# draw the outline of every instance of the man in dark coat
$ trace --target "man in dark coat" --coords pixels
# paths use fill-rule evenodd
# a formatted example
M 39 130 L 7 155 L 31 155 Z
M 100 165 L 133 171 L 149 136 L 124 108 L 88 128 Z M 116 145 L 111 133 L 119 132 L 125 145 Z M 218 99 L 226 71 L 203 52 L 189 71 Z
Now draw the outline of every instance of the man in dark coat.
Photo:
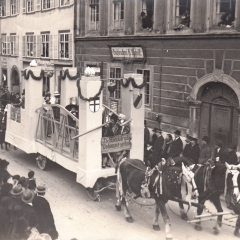
M 185 157 L 190 158 L 189 154 L 190 156 L 191 146 L 192 148 L 191 141 L 191 136 L 187 134 L 186 138 L 185 142 L 186 140 L 186 145 L 185 146 L 182 154 L 184 158 Z
M 180 130 L 176 130 L 174 133 L 175 139 L 172 144 L 171 148 L 169 152 L 169 156 L 170 158 L 174 158 L 180 156 L 181 152 L 182 154 L 183 148 L 183 143 L 180 137 L 181 133 Z
M 208 136 L 204 136 L 201 140 L 202 140 L 202 145 L 200 150 L 200 154 L 198 162 L 199 164 L 203 164 L 210 160 L 211 159 L 212 151 L 211 153 L 211 148 L 209 142 L 210 144 L 210 140 Z
M 235 149 L 236 149 L 236 145 L 232 143 L 230 143 L 227 148 L 227 152 L 223 155 L 222 159 L 222 163 L 225 163 L 226 162 L 231 165 L 237 165 L 238 163 L 238 159 Z
M 191 138 L 191 149 L 189 154 L 189 158 L 196 164 L 198 163 L 198 161 L 200 154 L 200 148 L 198 142 L 197 144 L 198 139 L 193 137 L 189 137 Z
M 160 162 L 161 162 L 163 147 L 164 149 L 164 139 L 162 135 L 162 130 L 160 129 L 156 129 L 156 132 L 157 138 L 153 147 L 153 155 L 151 163 L 151 166 L 152 168 Z
M 46 188 L 43 186 L 37 186 L 36 190 L 37 192 L 37 196 L 34 198 L 32 203 L 35 210 L 37 214 L 39 221 L 39 225 L 38 229 L 40 233 L 47 233 L 51 236 L 53 240 L 58 238 L 58 233 L 56 230 L 54 219 L 49 203 L 45 198 L 44 196 L 46 192 Z
M 224 158 L 226 153 L 223 147 L 223 143 L 222 141 L 217 139 L 214 144 L 214 149 L 212 158 L 214 162 L 224 162 Z
M 144 156 L 146 159 L 147 155 L 147 145 L 149 144 L 150 138 L 150 134 L 149 130 L 147 126 L 146 120 L 144 120 Z

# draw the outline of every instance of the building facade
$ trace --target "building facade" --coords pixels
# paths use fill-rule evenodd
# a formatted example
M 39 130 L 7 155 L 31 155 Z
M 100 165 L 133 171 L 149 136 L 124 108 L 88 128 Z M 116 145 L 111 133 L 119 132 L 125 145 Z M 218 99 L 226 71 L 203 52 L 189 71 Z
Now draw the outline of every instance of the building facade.
M 239 86 L 240 78 L 240 47 L 239 43 L 240 37 L 240 0 L 78 0 L 75 6 L 75 38 L 76 66 L 83 69 L 87 66 L 95 67 L 100 69 L 101 78 L 109 82 L 116 82 L 116 88 L 115 92 L 109 92 L 107 87 L 104 91 L 104 102 L 121 112 L 121 103 L 120 80 L 125 73 L 142 73 L 147 83 L 145 91 L 145 117 L 149 127 L 159 127 L 155 114 L 161 115 L 161 128 L 166 132 L 173 133 L 175 129 L 180 129 L 183 136 L 188 133 L 199 138 L 207 134 L 211 139 L 211 143 L 220 138 L 226 145 L 231 142 L 236 143 L 240 152 L 240 90 Z
M 51 68 L 54 76 L 50 78 L 46 75 L 43 81 L 44 87 L 43 96 L 49 90 L 52 94 L 57 90 L 60 92 L 61 85 L 59 79 L 60 72 L 63 67 L 70 67 L 74 65 L 74 48 L 73 44 L 74 18 L 74 5 L 73 0 L 7 0 L 5 1 L 0 1 L 0 8 L 1 18 L 0 22 L 1 36 L 1 77 L 1 82 L 4 87 L 8 87 L 9 91 L 20 92 L 24 89 L 22 78 L 21 70 L 28 66 L 30 62 L 34 59 L 44 68 Z

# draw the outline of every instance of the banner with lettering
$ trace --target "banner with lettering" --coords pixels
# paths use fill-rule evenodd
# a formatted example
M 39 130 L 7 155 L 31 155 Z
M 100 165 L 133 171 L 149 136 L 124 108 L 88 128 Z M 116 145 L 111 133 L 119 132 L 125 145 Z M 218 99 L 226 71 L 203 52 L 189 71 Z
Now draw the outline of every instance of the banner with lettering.
M 130 150 L 131 148 L 131 144 L 132 134 L 130 133 L 131 134 L 126 134 L 109 137 L 103 137 L 101 140 L 101 149 L 102 153 L 108 153 L 117 152 L 125 150 Z

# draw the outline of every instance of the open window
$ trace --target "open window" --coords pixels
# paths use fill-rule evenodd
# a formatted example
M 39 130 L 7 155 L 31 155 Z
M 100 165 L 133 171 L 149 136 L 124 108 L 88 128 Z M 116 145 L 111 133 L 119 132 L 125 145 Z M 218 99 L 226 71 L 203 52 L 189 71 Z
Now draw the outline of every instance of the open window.
M 153 22 L 154 6 L 154 0 L 142 0 L 141 3 L 142 4 L 141 9 L 140 18 L 141 16 L 141 28 L 144 29 L 149 29 L 147 30 L 152 31 L 153 26 Z
M 174 30 L 178 30 L 185 29 L 190 27 L 190 23 L 191 19 L 190 18 L 191 0 L 175 0 L 175 25 Z
M 124 0 L 113 0 L 113 29 L 120 30 L 120 29 L 124 29 Z
M 137 74 L 143 74 L 143 77 L 146 82 L 145 91 L 145 105 L 150 106 L 150 70 L 148 69 L 137 69 Z
M 217 26 L 219 27 L 226 28 L 234 27 L 235 13 L 236 0 L 217 0 L 216 3 L 215 14 L 213 14 L 213 26 Z

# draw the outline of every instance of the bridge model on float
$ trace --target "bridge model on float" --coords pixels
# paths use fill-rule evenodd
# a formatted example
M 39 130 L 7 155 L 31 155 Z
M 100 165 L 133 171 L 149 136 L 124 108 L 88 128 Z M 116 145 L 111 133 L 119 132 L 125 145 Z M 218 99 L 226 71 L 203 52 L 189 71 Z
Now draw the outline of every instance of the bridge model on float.
M 107 181 L 116 175 L 114 167 L 108 168 L 102 168 L 102 153 L 106 153 L 102 146 L 102 124 L 103 120 L 102 87 L 102 82 L 99 76 L 82 76 L 77 87 L 76 80 L 70 80 L 68 76 L 77 76 L 77 68 L 63 68 L 70 74 L 64 74 L 65 78 L 61 80 L 61 105 L 55 104 L 47 105 L 43 105 L 43 79 L 39 76 L 50 75 L 49 70 L 39 66 L 26 68 L 22 85 L 25 89 L 25 109 L 8 105 L 8 111 L 6 135 L 6 141 L 29 154 L 32 153 L 37 153 L 36 162 L 38 167 L 44 171 L 48 160 L 55 162 L 67 169 L 76 173 L 76 181 L 84 186 L 88 191 L 89 196 L 95 200 L 98 198 L 97 190 L 110 182 Z M 130 84 L 121 87 L 122 112 L 127 118 L 132 120 L 131 127 L 131 139 L 127 138 L 125 140 L 130 142 L 130 148 L 128 143 L 122 143 L 127 147 L 124 149 L 130 149 L 128 157 L 143 160 L 144 122 L 144 87 L 140 88 L 134 88 L 130 80 Z M 78 96 L 79 120 L 64 107 L 69 104 L 70 98 Z M 143 84 L 143 78 L 142 74 L 125 74 L 123 79 L 133 78 L 138 85 Z M 95 102 L 91 100 L 98 92 L 98 106 L 93 110 L 92 104 Z M 136 106 L 136 97 L 141 96 L 141 103 Z M 52 89 L 56 89 L 54 85 L 54 81 L 50 80 Z M 117 150 L 111 149 L 109 153 Z M 82 97 L 79 97 L 79 90 Z M 57 111 L 58 117 L 55 116 Z M 37 76 L 39 80 L 35 80 Z

